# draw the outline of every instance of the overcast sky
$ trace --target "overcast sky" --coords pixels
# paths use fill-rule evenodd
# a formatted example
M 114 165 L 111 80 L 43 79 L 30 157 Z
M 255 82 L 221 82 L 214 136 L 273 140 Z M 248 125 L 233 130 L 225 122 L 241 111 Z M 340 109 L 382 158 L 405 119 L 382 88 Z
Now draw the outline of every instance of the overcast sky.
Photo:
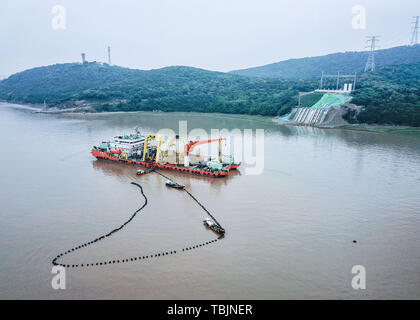
M 151 69 L 172 65 L 185 65 L 220 71 L 226 71 L 271 63 L 290 58 L 321 55 L 341 51 L 363 51 L 366 35 L 382 35 L 380 46 L 384 48 L 409 43 L 412 15 L 420 15 L 420 0 L 414 0 L 266 0 L 72 0 L 0 0 L 0 78 L 33 67 L 58 63 L 81 61 L 80 52 L 86 52 L 87 60 L 106 61 L 106 47 L 111 46 L 113 64 L 134 68 Z M 366 10 L 366 28 L 354 29 L 352 23 L 353 16 L 352 7 L 362 5 Z M 53 29 L 52 21 L 56 15 L 52 13 L 52 9 L 56 4 L 65 7 L 65 29 Z

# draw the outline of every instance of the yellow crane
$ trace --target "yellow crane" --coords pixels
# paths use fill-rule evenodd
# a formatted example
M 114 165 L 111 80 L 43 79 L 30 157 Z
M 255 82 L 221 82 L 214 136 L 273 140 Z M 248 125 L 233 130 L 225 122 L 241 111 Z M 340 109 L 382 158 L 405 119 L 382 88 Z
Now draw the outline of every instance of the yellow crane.
M 147 134 L 146 133 L 144 145 L 143 156 L 142 161 L 144 161 L 146 160 L 146 156 L 147 150 L 149 143 L 150 142 L 157 139 L 158 141 L 156 149 L 156 157 L 155 161 L 156 163 L 159 161 L 160 157 L 160 152 L 162 141 L 162 136 L 154 134 L 149 134 L 151 133 Z

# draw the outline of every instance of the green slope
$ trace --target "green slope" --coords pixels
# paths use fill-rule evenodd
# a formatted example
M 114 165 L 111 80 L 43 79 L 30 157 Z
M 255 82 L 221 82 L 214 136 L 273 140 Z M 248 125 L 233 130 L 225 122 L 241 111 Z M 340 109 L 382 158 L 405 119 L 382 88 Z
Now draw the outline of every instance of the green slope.
M 135 111 L 139 110 L 186 111 L 270 115 L 284 115 L 297 105 L 297 92 L 311 91 L 317 87 L 319 80 L 293 80 L 258 78 L 248 77 L 187 67 L 170 67 L 148 71 L 131 69 L 95 63 L 82 64 L 76 63 L 69 63 L 31 69 L 14 75 L 0 82 L 0 100 L 22 103 L 41 103 L 45 100 L 49 106 L 56 106 L 61 108 L 74 106 L 77 101 L 86 101 L 95 111 Z M 352 103 L 363 106 L 360 115 L 351 110 L 345 117 L 352 122 L 420 126 L 420 62 L 397 65 L 379 68 L 375 73 L 361 73 L 358 78 L 358 82 Z M 301 97 L 302 106 L 310 106 L 321 97 L 316 94 Z
M 378 70 L 374 73 L 365 73 L 360 76 L 358 87 L 354 93 L 352 103 L 363 106 L 362 111 L 357 116 L 351 112 L 345 117 L 352 122 L 356 122 L 374 124 L 384 124 L 401 125 L 420 126 L 420 62 L 411 64 L 384 67 Z
M 311 108 L 316 109 L 323 109 L 336 108 L 341 106 L 345 103 L 349 101 L 351 97 L 347 95 L 336 94 L 326 93 L 321 97 L 321 99 L 311 106 Z
M 363 71 L 367 58 L 367 52 L 344 52 L 315 57 L 310 57 L 299 59 L 292 59 L 257 67 L 240 70 L 231 71 L 231 73 L 241 75 L 253 77 L 280 78 L 289 79 L 307 78 L 320 77 L 322 71 L 326 73 L 351 73 Z M 376 51 L 376 63 L 378 67 L 390 65 L 413 63 L 420 61 L 420 45 L 414 46 L 402 46 Z
M 117 82 L 128 82 L 133 81 L 145 72 L 139 70 L 135 70 L 114 66 L 103 65 L 98 63 L 89 63 L 83 65 L 79 63 L 66 63 L 30 69 L 15 74 L 0 82 L 0 98 L 5 100 L 22 102 L 27 103 L 41 103 L 46 99 L 48 103 L 53 104 L 68 100 L 72 96 L 84 90 L 97 87 L 111 85 Z
M 0 99 L 16 102 L 31 103 L 41 103 L 45 100 L 49 106 L 71 106 L 72 102 L 82 100 L 91 102 L 97 111 L 126 111 L 145 110 L 214 112 L 276 115 L 282 107 L 295 105 L 297 91 L 311 90 L 314 84 L 309 81 L 289 81 L 274 79 L 257 79 L 187 67 L 170 67 L 147 71 L 130 69 L 96 63 L 81 64 L 72 63 L 70 64 L 61 64 L 31 69 L 14 75 L 0 82 Z

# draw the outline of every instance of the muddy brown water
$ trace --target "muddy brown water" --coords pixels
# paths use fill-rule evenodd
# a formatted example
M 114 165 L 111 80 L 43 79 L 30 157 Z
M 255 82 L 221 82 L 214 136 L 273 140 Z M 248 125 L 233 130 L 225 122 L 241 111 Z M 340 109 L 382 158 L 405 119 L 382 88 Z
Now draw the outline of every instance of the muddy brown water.
M 94 299 L 98 298 L 179 299 L 313 299 L 420 298 L 420 139 L 415 137 L 340 130 L 326 130 L 304 127 L 286 127 L 267 122 L 222 116 L 178 113 L 142 113 L 86 115 L 53 115 L 37 114 L 2 103 L 0 107 L 1 158 L 0 175 L 0 297 L 4 299 Z M 162 177 L 153 173 L 138 177 L 134 166 L 97 160 L 90 155 L 90 148 L 105 139 L 139 126 L 146 132 L 166 128 L 178 129 L 178 120 L 186 120 L 189 128 L 218 129 L 264 129 L 264 172 L 258 175 L 246 175 L 246 164 L 226 179 L 203 178 L 164 171 L 186 186 L 215 216 L 227 231 L 225 238 L 213 244 L 184 253 L 143 261 L 102 267 L 67 269 L 66 290 L 52 290 L 51 261 L 56 254 L 102 235 L 123 223 L 144 202 L 137 188 L 129 183 L 133 181 L 142 184 L 150 204 L 121 231 L 101 242 L 78 251 L 61 259 L 65 263 L 78 263 L 136 256 L 182 248 L 214 239 L 216 235 L 201 224 L 206 214 L 184 192 L 167 188 Z M 354 290 L 351 285 L 353 265 L 363 265 L 366 269 L 366 290 Z

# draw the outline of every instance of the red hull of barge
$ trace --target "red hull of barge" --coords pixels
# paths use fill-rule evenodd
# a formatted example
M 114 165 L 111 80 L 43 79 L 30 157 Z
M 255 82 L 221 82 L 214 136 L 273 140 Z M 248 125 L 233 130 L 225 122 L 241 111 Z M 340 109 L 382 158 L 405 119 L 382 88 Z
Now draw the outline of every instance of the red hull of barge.
M 177 171 L 204 176 L 220 177 L 224 177 L 228 175 L 230 170 L 238 168 L 240 164 L 235 165 L 231 165 L 226 168 L 227 171 L 219 172 L 210 172 L 182 167 L 171 165 L 164 165 L 156 163 L 125 159 L 110 157 L 108 153 L 98 150 L 92 149 L 91 154 L 98 159 L 102 159 L 133 164 L 141 165 L 147 168 L 156 167 L 160 169 L 164 169 Z

